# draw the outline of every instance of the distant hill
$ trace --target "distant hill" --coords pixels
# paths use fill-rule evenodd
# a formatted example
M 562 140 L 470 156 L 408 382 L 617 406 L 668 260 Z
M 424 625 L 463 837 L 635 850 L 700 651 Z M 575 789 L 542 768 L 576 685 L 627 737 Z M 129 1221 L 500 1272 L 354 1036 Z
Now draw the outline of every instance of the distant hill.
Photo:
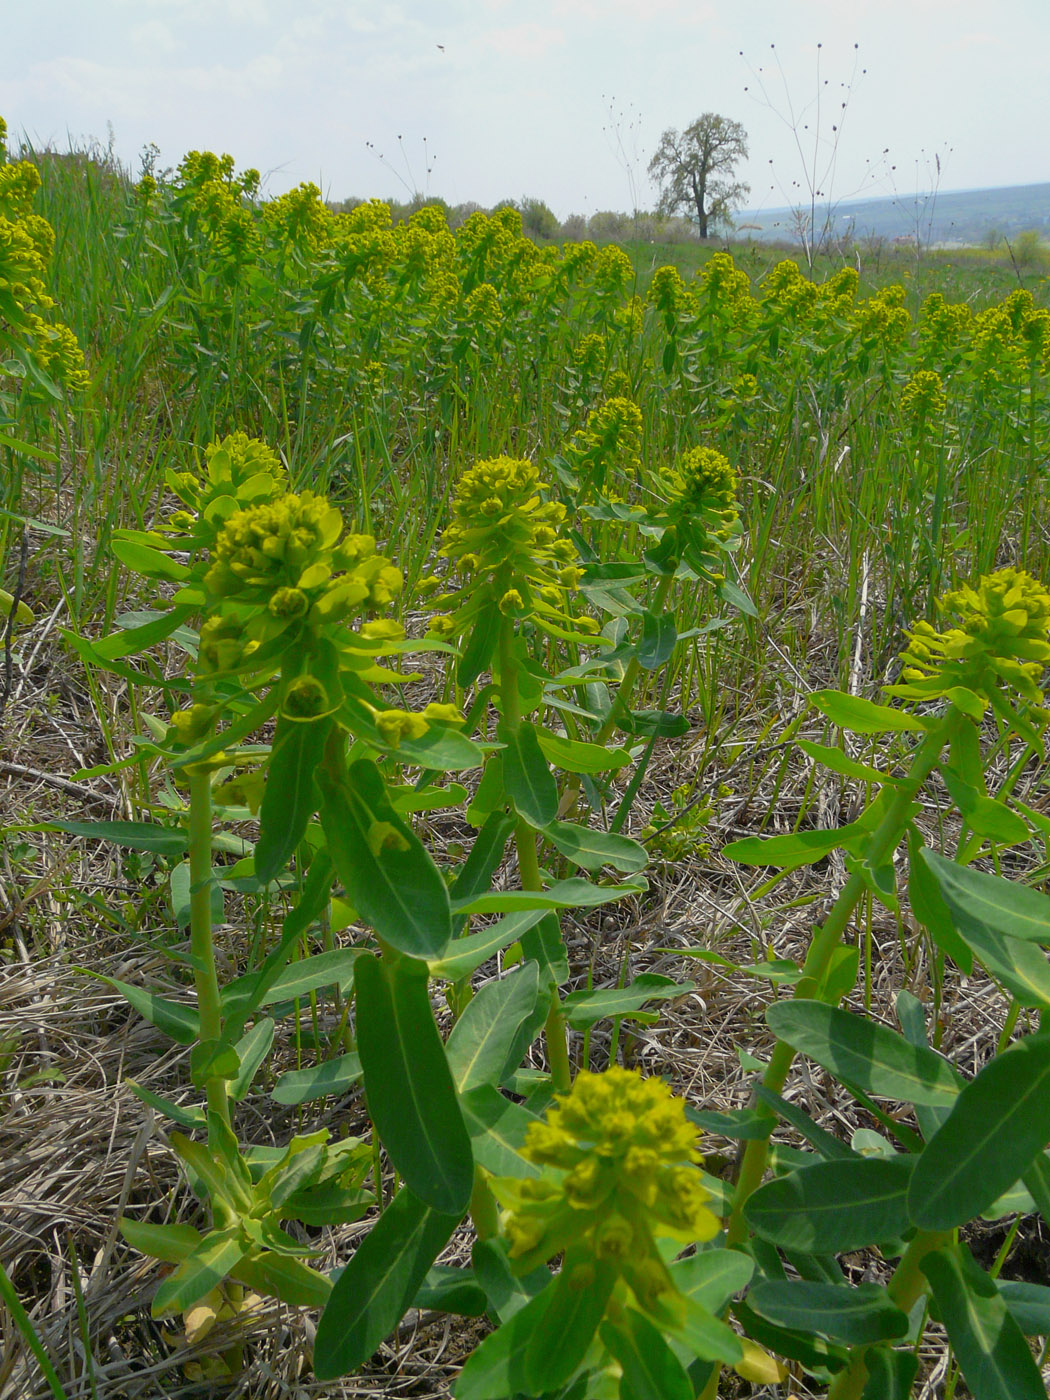
M 1026 229 L 1037 229 L 1050 239 L 1050 183 L 938 193 L 936 197 L 909 195 L 840 202 L 830 207 L 831 231 L 836 239 L 851 234 L 856 238 L 915 239 L 917 235 L 923 243 L 983 245 L 994 231 L 1009 238 Z M 737 231 L 758 239 L 797 239 L 797 222 L 790 208 L 757 211 L 740 211 L 735 220 Z M 828 214 L 828 205 L 818 205 L 816 215 L 818 232 Z

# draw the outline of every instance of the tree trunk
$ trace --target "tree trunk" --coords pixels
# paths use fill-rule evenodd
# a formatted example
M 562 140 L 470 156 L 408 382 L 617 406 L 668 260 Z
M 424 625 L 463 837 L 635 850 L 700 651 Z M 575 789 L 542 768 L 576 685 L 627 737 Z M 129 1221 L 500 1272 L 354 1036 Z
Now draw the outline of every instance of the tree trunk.
M 705 206 L 706 200 L 706 182 L 693 178 L 692 183 L 692 191 L 696 214 L 699 236 L 706 241 L 708 235 L 709 214 Z

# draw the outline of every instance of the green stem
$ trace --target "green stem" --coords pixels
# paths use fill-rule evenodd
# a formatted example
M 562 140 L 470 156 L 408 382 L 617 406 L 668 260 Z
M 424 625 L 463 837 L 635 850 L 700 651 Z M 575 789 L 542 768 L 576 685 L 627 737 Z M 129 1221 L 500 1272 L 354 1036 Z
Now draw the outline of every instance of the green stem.
M 621 719 L 629 712 L 629 707 L 641 668 L 637 656 L 633 656 L 628 663 L 622 680 L 618 688 L 605 721 L 592 741 L 600 745 L 604 745 Z M 673 571 L 661 577 L 652 601 L 651 611 L 658 616 L 663 612 L 664 605 L 674 581 Z
M 910 819 L 909 810 L 913 798 L 934 767 L 946 743 L 966 717 L 952 705 L 937 727 L 928 733 L 916 751 L 908 777 L 899 783 L 883 818 L 869 840 L 862 856 L 873 869 L 883 865 L 898 845 Z M 855 871 L 848 879 L 825 922 L 812 941 L 794 997 L 811 997 L 818 994 L 832 957 L 867 886 L 863 876 Z M 747 1230 L 742 1211 L 748 1199 L 761 1182 L 768 1160 L 768 1138 L 749 1140 L 744 1152 L 727 1233 L 727 1245 L 738 1248 L 746 1237 Z M 795 1057 L 794 1049 L 778 1040 L 761 1083 L 777 1094 L 781 1093 Z M 771 1130 L 776 1118 L 773 1110 L 759 1103 L 758 1111 L 769 1117 Z
M 191 952 L 194 959 L 194 973 L 199 1013 L 201 1042 L 218 1041 L 222 1035 L 222 1009 L 215 961 L 211 909 L 212 866 L 211 862 L 212 834 L 211 774 L 207 763 L 188 768 L 189 796 L 188 833 L 189 839 Z M 229 1129 L 230 1117 L 226 1080 L 209 1076 L 205 1086 L 208 1110 Z
M 892 1301 L 907 1314 L 928 1286 L 919 1266 L 926 1255 L 951 1241 L 953 1233 L 919 1230 L 908 1246 L 887 1286 L 887 1292 Z M 864 1358 L 866 1347 L 853 1349 L 850 1365 L 836 1376 L 828 1392 L 828 1400 L 860 1400 L 868 1375 Z
M 521 724 L 521 712 L 517 660 L 514 654 L 514 625 L 512 617 L 502 619 L 499 644 L 499 680 L 503 722 L 515 732 Z M 571 1087 L 572 1076 L 567 1043 L 567 1028 L 557 987 L 551 986 L 550 1008 L 545 1023 L 545 1037 L 553 1085 L 558 1093 L 567 1093 Z M 538 857 L 536 834 L 520 816 L 515 824 L 515 839 L 522 890 L 539 891 L 543 888 Z
M 498 1206 L 483 1169 L 476 1165 L 470 1207 L 470 1213 L 478 1237 L 481 1241 L 492 1238 L 499 1233 L 499 1215 Z

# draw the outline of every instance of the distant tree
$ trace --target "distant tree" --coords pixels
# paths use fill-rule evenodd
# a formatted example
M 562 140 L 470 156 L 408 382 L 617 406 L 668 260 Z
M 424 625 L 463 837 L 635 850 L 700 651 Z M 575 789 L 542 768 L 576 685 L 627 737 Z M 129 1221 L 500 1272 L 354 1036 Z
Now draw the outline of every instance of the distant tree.
M 559 221 L 553 212 L 543 200 L 535 197 L 524 196 L 519 206 L 522 216 L 523 230 L 534 238 L 549 239 L 555 237 L 559 231 Z
M 731 211 L 749 192 L 749 185 L 733 180 L 735 164 L 748 156 L 747 134 L 742 124 L 708 111 L 680 132 L 670 128 L 664 131 L 659 145 L 648 166 L 649 175 L 662 186 L 659 210 L 668 216 L 683 211 L 694 220 L 700 237 L 707 238 L 712 225 L 731 223 Z

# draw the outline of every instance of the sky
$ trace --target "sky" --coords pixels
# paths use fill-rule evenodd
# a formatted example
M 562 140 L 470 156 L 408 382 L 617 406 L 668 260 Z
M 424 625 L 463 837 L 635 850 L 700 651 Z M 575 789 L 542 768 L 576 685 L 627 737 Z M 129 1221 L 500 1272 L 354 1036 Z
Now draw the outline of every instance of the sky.
M 748 206 L 768 209 L 807 200 L 812 187 L 834 200 L 1050 181 L 1050 4 L 1043 0 L 797 0 L 291 0 L 0 0 L 0 109 L 12 137 L 63 150 L 95 139 L 135 172 L 147 142 L 160 147 L 159 168 L 172 167 L 190 148 L 231 153 L 240 167 L 260 168 L 269 196 L 313 180 L 332 201 L 354 196 L 405 199 L 414 191 L 489 207 L 500 199 L 540 198 L 559 216 L 654 207 L 658 194 L 645 169 L 665 128 L 682 128 L 708 110 L 743 124 L 750 154 L 737 173 L 752 186 Z

